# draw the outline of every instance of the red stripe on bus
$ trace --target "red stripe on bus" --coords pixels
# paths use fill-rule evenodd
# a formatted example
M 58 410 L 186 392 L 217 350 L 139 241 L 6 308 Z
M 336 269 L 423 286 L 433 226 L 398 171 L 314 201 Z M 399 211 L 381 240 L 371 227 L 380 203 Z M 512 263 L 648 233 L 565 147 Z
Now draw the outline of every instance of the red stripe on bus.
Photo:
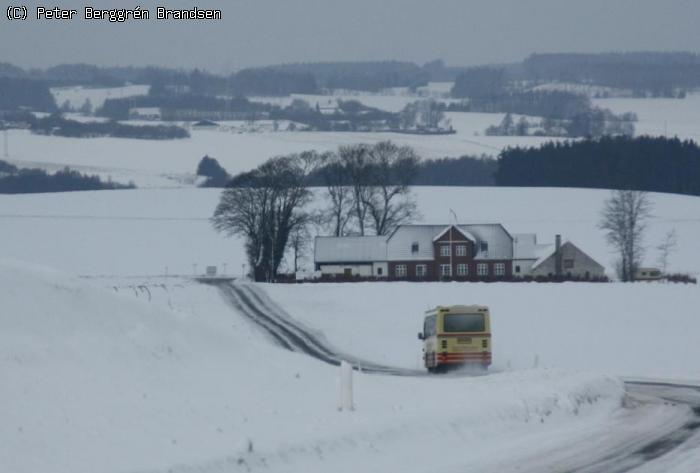
M 435 336 L 440 337 L 471 337 L 476 338 L 480 337 L 489 338 L 493 335 L 490 333 L 461 333 L 457 334 L 449 333 L 439 333 Z

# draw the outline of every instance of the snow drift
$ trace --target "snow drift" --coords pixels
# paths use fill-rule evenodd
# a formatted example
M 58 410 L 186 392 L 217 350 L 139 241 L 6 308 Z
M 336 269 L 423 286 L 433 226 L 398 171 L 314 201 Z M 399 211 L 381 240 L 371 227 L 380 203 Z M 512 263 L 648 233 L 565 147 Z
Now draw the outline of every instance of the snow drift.
M 345 471 L 388 467 L 400 459 L 406 471 L 422 471 L 439 463 L 459 465 L 466 457 L 490 461 L 487 453 L 521 443 L 523 436 L 558 433 L 569 439 L 582 425 L 606 427 L 606 421 L 619 412 L 624 393 L 620 382 L 610 377 L 548 370 L 521 371 L 476 378 L 408 378 L 356 375 L 356 412 L 337 412 L 337 368 L 273 347 L 224 303 L 214 288 L 197 285 L 164 286 L 150 304 L 48 269 L 5 261 L 0 263 L 0 285 L 3 289 L 0 335 L 0 470 L 19 473 L 40 471 L 60 473 L 150 471 L 243 471 L 260 468 L 272 471 Z

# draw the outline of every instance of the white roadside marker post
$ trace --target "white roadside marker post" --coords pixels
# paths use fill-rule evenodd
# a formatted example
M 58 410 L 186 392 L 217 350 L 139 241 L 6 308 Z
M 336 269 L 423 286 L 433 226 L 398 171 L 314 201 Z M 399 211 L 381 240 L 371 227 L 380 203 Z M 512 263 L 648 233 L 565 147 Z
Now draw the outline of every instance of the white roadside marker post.
M 339 411 L 354 411 L 353 394 L 353 368 L 351 364 L 345 361 L 341 361 L 340 368 L 340 400 Z

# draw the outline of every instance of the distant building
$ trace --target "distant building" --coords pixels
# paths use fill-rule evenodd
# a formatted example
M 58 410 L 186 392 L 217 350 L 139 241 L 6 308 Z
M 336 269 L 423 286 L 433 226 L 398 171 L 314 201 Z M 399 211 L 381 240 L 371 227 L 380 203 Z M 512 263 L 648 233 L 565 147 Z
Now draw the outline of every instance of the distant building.
M 518 276 L 549 277 L 558 277 L 584 279 L 596 279 L 605 277 L 605 268 L 569 240 L 562 243 L 560 235 L 555 236 L 555 244 L 538 244 L 534 234 L 516 234 L 515 241 L 514 275 Z
M 389 236 L 353 237 L 317 237 L 315 244 L 315 268 L 324 275 L 360 276 L 396 280 L 421 280 L 432 281 L 446 279 L 464 280 L 475 279 L 498 279 L 512 276 L 513 239 L 501 224 L 481 224 L 477 225 L 401 225 Z
M 191 125 L 192 128 L 197 129 L 215 129 L 219 128 L 219 124 L 213 121 L 209 120 L 201 120 Z
M 663 275 L 661 270 L 657 268 L 651 268 L 645 267 L 647 268 L 637 268 L 634 275 L 634 280 L 644 281 L 659 280 L 663 278 Z
M 129 109 L 129 118 L 137 120 L 160 120 L 162 116 L 160 108 L 154 107 L 136 107 Z
M 562 243 L 558 235 L 554 244 L 538 244 L 535 234 L 521 234 L 511 235 L 501 224 L 470 224 L 466 225 L 401 225 L 389 236 L 316 237 L 314 254 L 315 268 L 322 276 L 350 278 L 360 277 L 395 280 L 491 280 L 532 277 L 591 279 L 604 278 L 605 268 L 569 241 Z
M 354 236 L 352 237 L 316 237 L 314 255 L 316 270 L 324 274 L 331 274 L 348 276 L 375 277 L 387 277 L 388 272 L 387 251 L 387 236 Z

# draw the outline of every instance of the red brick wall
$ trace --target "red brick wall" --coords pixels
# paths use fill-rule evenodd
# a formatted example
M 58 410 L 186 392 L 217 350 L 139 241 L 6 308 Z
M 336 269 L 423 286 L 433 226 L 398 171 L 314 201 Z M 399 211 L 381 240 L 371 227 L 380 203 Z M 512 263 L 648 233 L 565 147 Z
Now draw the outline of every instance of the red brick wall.
M 461 258 L 455 257 L 453 260 L 453 275 L 452 280 L 483 280 L 508 279 L 512 277 L 513 273 L 512 261 L 508 260 L 500 260 L 474 261 L 468 258 Z M 416 266 L 424 263 L 427 267 L 427 274 L 423 279 L 427 281 L 435 281 L 440 280 L 439 270 L 440 264 L 449 264 L 449 257 L 443 257 L 433 261 L 405 261 L 389 262 L 389 271 L 388 278 L 394 280 L 406 279 L 407 280 L 416 280 L 421 279 L 416 277 Z M 484 277 L 477 275 L 477 264 L 487 264 L 489 269 L 489 275 Z M 468 276 L 457 276 L 457 265 L 462 263 L 468 265 Z M 400 278 L 396 276 L 396 265 L 405 264 L 407 268 L 407 275 Z M 495 276 L 495 263 L 503 263 L 505 266 L 505 276 Z

